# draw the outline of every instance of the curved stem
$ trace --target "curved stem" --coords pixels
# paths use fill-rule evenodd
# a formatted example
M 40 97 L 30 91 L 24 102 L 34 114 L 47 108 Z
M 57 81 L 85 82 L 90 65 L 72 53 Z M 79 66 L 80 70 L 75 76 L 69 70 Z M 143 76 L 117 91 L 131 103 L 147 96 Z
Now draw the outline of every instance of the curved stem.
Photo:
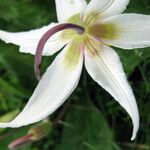
M 54 27 L 47 31 L 42 37 L 39 42 L 37 47 L 35 56 L 35 60 L 34 64 L 35 74 L 38 80 L 40 80 L 41 76 L 40 67 L 41 69 L 41 62 L 43 50 L 45 45 L 49 38 L 55 34 L 56 33 L 60 31 L 68 29 L 72 29 L 76 31 L 79 34 L 83 34 L 85 30 L 83 29 L 85 28 L 78 25 L 69 23 L 63 23 L 65 24 L 61 24 Z

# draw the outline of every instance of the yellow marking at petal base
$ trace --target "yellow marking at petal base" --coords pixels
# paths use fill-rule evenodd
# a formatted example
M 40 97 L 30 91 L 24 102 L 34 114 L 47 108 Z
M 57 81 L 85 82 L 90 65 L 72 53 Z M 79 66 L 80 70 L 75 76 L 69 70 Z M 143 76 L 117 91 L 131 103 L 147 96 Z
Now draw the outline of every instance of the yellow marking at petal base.
M 106 23 L 104 24 L 97 24 L 90 26 L 86 28 L 86 32 L 92 36 L 97 37 L 95 38 L 100 38 L 108 40 L 113 40 L 117 38 L 118 37 L 117 33 L 118 29 L 116 25 L 112 23 Z
M 90 13 L 84 17 L 80 14 L 76 14 L 71 17 L 67 20 L 67 23 L 71 23 L 76 24 L 85 28 L 85 29 L 92 25 L 98 21 L 99 21 L 100 17 L 100 14 L 97 12 L 92 12 Z M 69 29 L 67 30 L 62 32 L 61 37 L 60 35 L 61 39 L 62 40 L 68 40 L 72 38 L 76 35 L 78 34 L 73 30 Z
M 81 15 L 79 14 L 75 14 L 77 15 L 74 15 L 67 20 L 67 23 L 72 23 L 80 26 L 84 26 L 82 21 L 81 20 Z M 61 37 L 62 40 L 68 40 L 72 38 L 73 37 L 75 36 L 73 35 L 77 35 L 76 31 L 69 29 L 67 30 L 62 32 Z
M 75 68 L 78 64 L 80 59 L 80 56 L 82 52 L 83 43 L 83 39 L 82 36 L 78 37 L 80 36 L 75 36 L 72 42 L 65 55 L 64 59 L 63 63 L 64 62 L 65 67 L 67 70 L 71 70 Z
M 72 16 L 72 17 L 69 18 L 67 22 L 69 23 L 73 23 L 81 26 L 86 27 L 90 25 L 97 23 L 96 22 L 100 20 L 100 13 L 95 11 L 96 12 L 92 12 L 83 17 L 81 14 L 77 14 Z
M 66 41 L 64 40 L 68 40 L 72 38 L 73 38 L 74 35 L 77 34 L 76 31 L 72 30 L 73 29 L 69 29 L 64 31 L 63 31 L 60 37 L 62 39 L 60 40 Z
M 67 23 L 71 23 L 76 24 L 82 26 L 83 24 L 82 20 L 81 19 L 81 15 L 80 14 L 76 14 L 74 15 L 67 20 Z

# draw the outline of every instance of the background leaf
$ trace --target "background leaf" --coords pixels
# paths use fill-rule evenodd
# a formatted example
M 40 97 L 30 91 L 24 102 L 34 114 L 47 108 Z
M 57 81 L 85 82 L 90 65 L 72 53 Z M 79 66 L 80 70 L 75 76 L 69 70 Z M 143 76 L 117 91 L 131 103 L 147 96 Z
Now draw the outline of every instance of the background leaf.
M 103 150 L 101 149 L 110 150 L 119 150 L 119 148 L 114 141 L 112 133 L 101 113 L 95 107 L 87 98 L 82 98 L 73 105 L 69 109 L 64 121 L 64 125 L 61 143 L 56 149 L 57 150 L 77 150 L 75 149 L 82 150 L 99 150 L 97 149 Z

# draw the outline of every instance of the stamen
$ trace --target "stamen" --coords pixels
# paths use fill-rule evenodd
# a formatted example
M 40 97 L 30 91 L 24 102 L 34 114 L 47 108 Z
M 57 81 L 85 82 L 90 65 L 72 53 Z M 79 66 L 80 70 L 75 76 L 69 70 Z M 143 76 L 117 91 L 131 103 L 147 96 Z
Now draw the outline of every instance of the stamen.
M 37 47 L 35 56 L 35 60 L 34 64 L 35 74 L 38 80 L 40 80 L 41 76 L 41 71 L 40 73 L 41 66 L 42 52 L 43 54 L 44 47 L 49 38 L 54 35 L 54 34 L 63 30 L 70 29 L 72 29 L 78 33 L 76 34 L 83 34 L 85 31 L 84 27 L 79 26 L 79 25 L 68 23 L 63 23 L 65 24 L 61 24 L 54 27 L 47 31 L 42 37 L 39 42 Z

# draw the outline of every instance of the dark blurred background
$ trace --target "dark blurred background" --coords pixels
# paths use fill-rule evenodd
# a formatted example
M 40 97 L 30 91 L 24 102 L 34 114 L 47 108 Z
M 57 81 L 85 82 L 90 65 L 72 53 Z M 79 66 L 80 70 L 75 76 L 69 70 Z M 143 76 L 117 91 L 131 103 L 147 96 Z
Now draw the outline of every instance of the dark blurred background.
M 80 83 L 77 88 L 62 107 L 49 117 L 52 124 L 58 120 L 55 119 L 60 118 L 56 125 L 51 126 L 51 132 L 49 132 L 47 136 L 40 140 L 29 145 L 26 145 L 20 148 L 20 150 L 94 150 L 150 150 L 150 58 L 150 48 L 142 49 L 135 49 L 131 51 L 127 51 L 115 48 L 120 56 L 124 66 L 125 71 L 132 86 L 136 97 L 141 119 L 139 131 L 137 137 L 134 142 L 130 141 L 132 130 L 132 125 L 130 117 L 116 101 L 104 90 L 93 81 L 89 76 L 86 71 L 83 71 Z M 0 122 L 10 120 L 20 112 L 18 111 L 23 108 L 30 97 L 34 89 L 38 83 L 34 75 L 33 62 L 34 64 L 34 56 L 27 54 L 19 53 L 17 46 L 10 44 L 6 44 L 0 40 Z M 56 22 L 55 4 L 54 0 L 0 0 L 0 29 L 13 32 L 20 31 L 25 31 L 41 27 L 47 25 L 51 22 Z M 13 140 L 26 134 L 31 126 L 15 129 L 0 129 L 0 150 L 8 150 L 7 145 Z M 150 14 L 150 0 L 131 0 L 126 12 L 131 13 L 135 13 Z M 50 57 L 45 57 L 43 60 L 43 72 L 50 64 L 55 56 Z

